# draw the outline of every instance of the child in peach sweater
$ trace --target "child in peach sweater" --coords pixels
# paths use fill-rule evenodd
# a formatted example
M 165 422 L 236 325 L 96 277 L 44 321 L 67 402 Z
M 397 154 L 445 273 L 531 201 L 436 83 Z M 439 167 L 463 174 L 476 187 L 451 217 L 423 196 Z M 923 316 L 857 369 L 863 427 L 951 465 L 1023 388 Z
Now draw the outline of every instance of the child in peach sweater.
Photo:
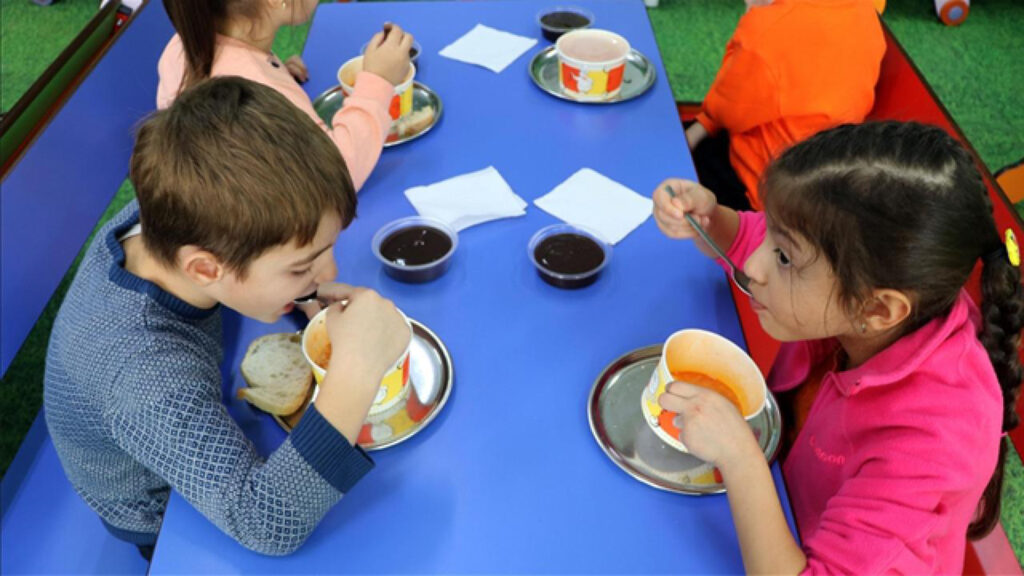
M 328 126 L 320 119 L 299 83 L 309 78 L 301 58 L 294 56 L 283 63 L 271 50 L 273 39 L 281 26 L 298 24 L 308 21 L 317 5 L 317 0 L 282 0 L 269 3 L 265 0 L 165 0 L 165 7 L 177 33 L 169 42 L 159 61 L 158 108 L 166 108 L 184 90 L 208 77 L 240 76 L 274 88 L 315 121 L 332 139 L 341 153 L 356 189 L 360 189 L 377 163 L 391 124 L 389 107 L 395 85 L 405 79 L 410 66 L 409 53 L 413 38 L 396 25 L 388 25 L 371 39 L 365 50 L 364 70 L 357 76 L 355 92 L 347 98 Z

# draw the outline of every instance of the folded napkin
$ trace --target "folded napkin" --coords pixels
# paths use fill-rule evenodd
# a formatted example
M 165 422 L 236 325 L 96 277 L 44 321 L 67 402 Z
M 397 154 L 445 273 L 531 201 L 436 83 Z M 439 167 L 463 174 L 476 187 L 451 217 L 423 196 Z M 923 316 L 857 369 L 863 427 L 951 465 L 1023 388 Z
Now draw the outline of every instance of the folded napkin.
M 647 219 L 651 215 L 653 204 L 651 199 L 640 195 L 628 188 L 588 168 L 578 171 L 547 194 L 533 201 L 538 207 L 570 224 L 591 230 L 610 244 L 616 244 Z
M 527 203 L 514 192 L 496 169 L 492 166 L 485 169 L 447 179 L 431 185 L 415 187 L 405 191 L 406 196 L 420 215 L 435 218 L 446 223 L 458 231 L 480 223 L 503 218 L 524 216 Z
M 472 30 L 440 51 L 441 56 L 468 63 L 478 65 L 499 73 L 537 43 L 536 39 L 521 36 L 495 29 L 478 23 Z

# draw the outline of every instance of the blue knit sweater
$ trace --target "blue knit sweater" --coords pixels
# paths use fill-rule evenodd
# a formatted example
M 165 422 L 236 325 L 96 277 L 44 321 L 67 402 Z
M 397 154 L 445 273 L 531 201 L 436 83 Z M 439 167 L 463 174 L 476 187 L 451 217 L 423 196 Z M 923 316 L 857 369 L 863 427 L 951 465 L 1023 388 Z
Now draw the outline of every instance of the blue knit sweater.
M 63 467 L 74 488 L 97 513 L 115 536 L 137 544 L 152 544 L 156 539 L 171 488 L 177 491 L 208 519 L 243 545 L 262 554 L 289 554 L 301 545 L 323 516 L 374 465 L 362 450 L 353 447 L 312 406 L 287 440 L 264 460 L 222 405 L 219 363 L 222 356 L 220 309 L 198 309 L 123 269 L 125 255 L 117 238 L 139 221 L 137 203 L 131 203 L 99 232 L 86 254 L 57 317 L 47 356 L 44 399 L 46 423 Z

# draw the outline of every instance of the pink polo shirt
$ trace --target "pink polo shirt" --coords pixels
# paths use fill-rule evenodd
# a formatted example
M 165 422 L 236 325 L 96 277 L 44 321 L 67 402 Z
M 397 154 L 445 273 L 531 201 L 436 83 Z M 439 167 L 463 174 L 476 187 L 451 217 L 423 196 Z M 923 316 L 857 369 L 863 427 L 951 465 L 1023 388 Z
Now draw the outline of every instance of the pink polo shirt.
M 316 122 L 333 140 L 344 159 L 356 190 L 360 189 L 377 163 L 391 123 L 389 107 L 395 89 L 389 82 L 374 74 L 363 72 L 358 75 L 353 94 L 345 99 L 342 109 L 334 115 L 330 128 L 317 115 L 308 96 L 276 56 L 240 41 L 226 36 L 218 35 L 211 77 L 239 76 L 274 88 Z M 159 81 L 157 97 L 157 108 L 166 108 L 177 96 L 184 77 L 185 65 L 184 50 L 179 36 L 175 35 L 167 45 L 158 63 Z
M 950 312 L 898 340 L 857 368 L 840 372 L 826 372 L 806 422 L 782 467 L 808 563 L 805 573 L 962 573 L 966 531 L 997 462 L 1002 416 L 1002 394 L 987 354 L 977 337 L 981 314 L 963 290 Z M 783 343 L 768 380 L 772 391 L 786 391 L 804 383 L 814 365 L 837 348 L 836 340 Z M 765 238 L 765 216 L 760 213 L 741 213 L 739 233 L 728 253 L 741 266 Z

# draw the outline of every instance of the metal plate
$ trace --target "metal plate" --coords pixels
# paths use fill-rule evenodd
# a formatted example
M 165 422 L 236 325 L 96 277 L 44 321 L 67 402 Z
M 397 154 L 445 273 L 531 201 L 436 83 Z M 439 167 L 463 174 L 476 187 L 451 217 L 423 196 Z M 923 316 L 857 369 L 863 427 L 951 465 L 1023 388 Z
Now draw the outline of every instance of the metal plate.
M 391 129 L 384 144 L 385 148 L 398 145 L 415 139 L 429 132 L 438 123 L 443 111 L 443 105 L 439 96 L 430 88 L 418 82 L 414 82 L 413 89 L 413 109 L 409 116 L 392 123 Z M 336 85 L 318 96 L 313 102 L 314 109 L 323 121 L 330 127 L 335 113 L 341 109 L 345 96 L 340 85 Z
M 558 75 L 558 60 L 555 46 L 553 45 L 542 50 L 534 56 L 529 65 L 529 73 L 536 85 L 546 92 L 561 99 L 587 104 L 610 104 L 629 100 L 637 97 L 649 90 L 655 82 L 656 76 L 655 68 L 647 58 L 640 52 L 633 49 L 627 57 L 622 87 L 618 95 L 611 99 L 599 101 L 586 101 L 578 100 L 565 93 L 560 86 Z
M 436 334 L 414 319 L 410 319 L 413 329 L 413 338 L 410 350 L 410 383 L 412 389 L 405 399 L 381 415 L 370 418 L 365 426 L 370 426 L 372 440 L 365 443 L 361 436 L 360 445 L 368 452 L 396 445 L 407 440 L 429 425 L 446 405 L 451 393 L 454 375 L 452 360 L 446 347 Z M 274 416 L 275 421 L 289 432 L 300 420 L 309 403 L 308 397 L 306 403 L 297 413 L 284 417 Z
M 715 481 L 715 471 L 710 465 L 692 455 L 678 451 L 661 441 L 649 427 L 642 413 L 640 400 L 642 392 L 659 360 L 662 346 L 654 345 L 629 352 L 614 361 L 604 369 L 592 388 L 588 401 L 588 417 L 591 429 L 597 442 L 608 457 L 626 472 L 641 482 L 666 491 L 696 495 L 721 493 L 726 491 L 722 483 Z M 766 409 L 750 423 L 768 462 L 773 461 L 778 451 L 782 433 L 781 416 L 776 400 L 769 391 Z

